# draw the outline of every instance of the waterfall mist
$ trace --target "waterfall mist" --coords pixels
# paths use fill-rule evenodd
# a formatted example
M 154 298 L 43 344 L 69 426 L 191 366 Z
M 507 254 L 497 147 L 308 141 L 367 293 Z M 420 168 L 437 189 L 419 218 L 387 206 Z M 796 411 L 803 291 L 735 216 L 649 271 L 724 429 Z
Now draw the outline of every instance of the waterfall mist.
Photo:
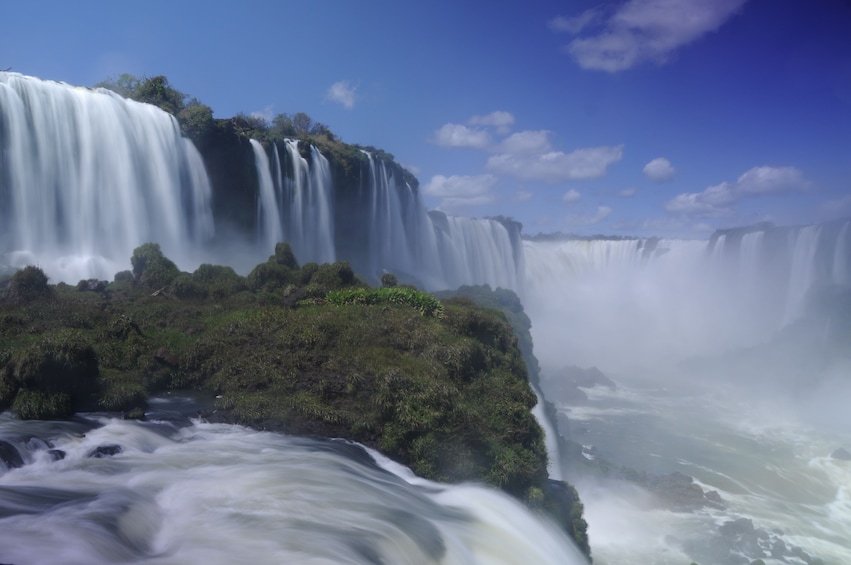
M 723 506 L 685 513 L 670 510 L 661 496 L 634 482 L 580 478 L 575 460 L 562 459 L 563 474 L 577 485 L 586 509 L 595 562 L 609 565 L 689 562 L 734 563 L 737 551 L 751 560 L 763 554 L 749 553 L 731 537 L 725 537 L 719 525 L 740 518 L 769 540 L 771 530 L 784 534 L 765 543 L 775 545 L 777 563 L 797 562 L 776 548 L 798 546 L 830 563 L 851 559 L 843 534 L 851 524 L 848 487 L 851 469 L 829 455 L 838 447 L 851 444 L 851 418 L 845 408 L 851 389 L 847 340 L 849 336 L 849 222 L 788 228 L 762 226 L 716 233 L 709 241 L 640 239 L 523 241 L 526 272 L 524 304 L 531 319 L 536 354 L 542 366 L 544 394 L 570 422 L 560 421 L 559 433 L 585 446 L 586 458 L 598 457 L 636 471 L 664 475 L 678 471 L 694 478 L 702 489 L 719 491 Z M 617 388 L 585 388 L 586 401 L 559 396 L 557 382 L 566 366 L 598 367 L 617 382 Z

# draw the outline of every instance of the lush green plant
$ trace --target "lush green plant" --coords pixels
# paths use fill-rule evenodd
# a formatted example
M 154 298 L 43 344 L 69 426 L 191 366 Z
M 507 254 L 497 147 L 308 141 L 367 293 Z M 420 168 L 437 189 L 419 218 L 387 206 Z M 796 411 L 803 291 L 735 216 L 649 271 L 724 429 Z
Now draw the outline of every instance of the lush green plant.
M 166 286 L 180 274 L 176 265 L 169 259 L 165 257 L 157 243 L 147 243 L 133 250 L 131 262 L 135 279 L 142 284 L 150 288 L 161 288 Z
M 320 265 L 310 278 L 310 284 L 315 286 L 325 291 L 335 290 L 354 285 L 359 284 L 349 263 L 347 262 L 336 262 L 332 264 L 324 264 Z
M 398 280 L 395 274 L 389 273 L 384 273 L 381 277 L 381 282 L 382 286 L 390 288 L 398 286 Z
M 9 302 L 16 304 L 23 304 L 50 297 L 51 291 L 48 285 L 48 278 L 41 269 L 35 266 L 28 266 L 14 273 L 11 279 L 6 297 Z
M 383 287 L 375 289 L 358 288 L 354 289 L 346 289 L 328 292 L 325 299 L 330 303 L 339 306 L 357 304 L 366 305 L 389 304 L 400 304 L 412 307 L 425 316 L 442 318 L 444 314 L 444 307 L 433 295 L 408 287 Z

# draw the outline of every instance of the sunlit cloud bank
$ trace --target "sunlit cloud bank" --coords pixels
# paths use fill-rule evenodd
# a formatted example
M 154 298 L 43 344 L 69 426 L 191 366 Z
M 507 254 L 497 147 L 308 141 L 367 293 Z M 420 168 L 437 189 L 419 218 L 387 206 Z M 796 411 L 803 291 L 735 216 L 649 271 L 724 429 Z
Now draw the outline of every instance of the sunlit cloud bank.
M 582 68 L 612 72 L 622 71 L 646 62 L 665 64 L 678 49 L 685 46 L 718 29 L 741 9 L 747 0 L 715 0 L 708 2 L 696 2 L 692 0 L 630 0 L 613 11 L 602 8 L 588 10 L 572 17 L 556 17 L 548 23 L 551 30 L 574 34 L 591 31 L 587 35 L 573 39 L 564 49 Z

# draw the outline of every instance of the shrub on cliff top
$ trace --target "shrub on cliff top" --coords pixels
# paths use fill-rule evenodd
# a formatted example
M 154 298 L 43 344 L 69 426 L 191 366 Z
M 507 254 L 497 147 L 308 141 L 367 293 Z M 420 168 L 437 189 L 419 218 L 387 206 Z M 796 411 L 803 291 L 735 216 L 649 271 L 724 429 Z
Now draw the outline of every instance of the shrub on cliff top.
M 48 285 L 48 278 L 40 268 L 33 266 L 28 266 L 16 272 L 12 277 L 10 282 L 7 296 L 7 300 L 14 304 L 23 304 L 50 297 L 51 291 Z
M 147 243 L 134 249 L 131 261 L 133 268 L 133 273 L 137 281 L 151 288 L 161 288 L 167 285 L 181 273 L 173 262 L 164 256 L 158 243 Z

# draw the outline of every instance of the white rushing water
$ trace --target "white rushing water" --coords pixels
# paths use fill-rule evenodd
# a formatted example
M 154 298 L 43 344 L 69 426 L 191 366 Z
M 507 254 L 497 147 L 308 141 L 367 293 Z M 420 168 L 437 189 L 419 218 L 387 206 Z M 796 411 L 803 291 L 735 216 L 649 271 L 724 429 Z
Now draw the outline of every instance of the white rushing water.
M 19 422 L 0 415 L 0 438 L 18 446 L 25 464 L 9 470 L 0 465 L 0 562 L 19 565 L 69 563 L 103 564 L 126 563 L 198 564 L 263 563 L 442 564 L 579 564 L 585 561 L 562 532 L 503 493 L 476 485 L 449 486 L 425 481 L 376 454 L 378 464 L 353 444 L 291 437 L 233 426 L 198 423 L 177 427 L 167 423 L 142 423 L 97 417 L 98 428 L 76 424 Z M 120 446 L 120 453 L 94 458 L 93 451 L 103 446 Z
M 54 280 L 74 282 L 90 276 L 110 277 L 127 266 L 133 249 L 144 242 L 157 240 L 172 259 L 188 266 L 194 265 L 193 250 L 212 236 L 214 227 L 210 205 L 210 185 L 197 149 L 182 136 L 175 118 L 151 105 L 126 100 L 106 90 L 95 91 L 10 73 L 0 73 L 0 143 L 3 169 L 0 173 L 0 197 L 5 192 L 4 208 L 0 214 L 0 263 L 4 258 L 13 268 L 40 263 Z

